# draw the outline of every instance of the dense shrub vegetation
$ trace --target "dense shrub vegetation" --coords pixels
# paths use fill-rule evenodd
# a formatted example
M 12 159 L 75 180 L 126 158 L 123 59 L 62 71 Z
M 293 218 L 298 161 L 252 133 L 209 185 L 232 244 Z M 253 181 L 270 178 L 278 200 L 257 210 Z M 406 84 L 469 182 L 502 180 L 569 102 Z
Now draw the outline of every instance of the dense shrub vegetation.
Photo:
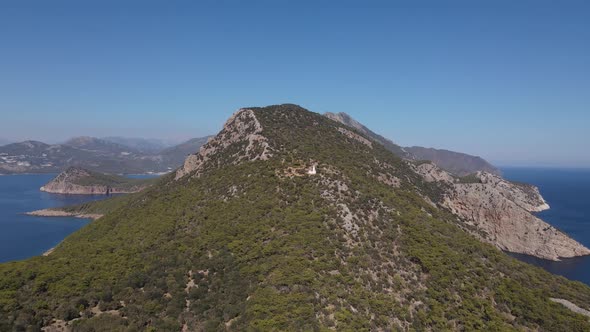
M 590 288 L 520 262 L 458 229 L 452 216 L 426 202 L 424 198 L 436 201 L 441 189 L 421 181 L 406 164 L 379 145 L 368 146 L 337 131 L 334 122 L 290 104 L 255 110 L 274 152 L 271 160 L 236 164 L 211 162 L 216 166 L 199 177 L 186 177 L 174 182 L 172 175 L 142 193 L 74 207 L 72 210 L 107 214 L 64 240 L 51 255 L 0 265 L 0 330 L 37 330 L 58 320 L 69 321 L 74 331 L 180 331 L 184 324 L 190 330 L 325 330 L 332 328 L 351 331 L 388 330 L 477 330 L 500 331 L 525 328 L 553 331 L 590 331 L 588 319 L 550 301 L 550 297 L 564 298 L 586 308 L 590 302 Z M 286 169 L 307 167 L 317 162 L 319 174 L 312 176 L 290 176 Z M 386 173 L 401 180 L 401 185 L 395 188 L 379 180 L 379 174 Z M 228 153 L 240 153 L 229 148 Z

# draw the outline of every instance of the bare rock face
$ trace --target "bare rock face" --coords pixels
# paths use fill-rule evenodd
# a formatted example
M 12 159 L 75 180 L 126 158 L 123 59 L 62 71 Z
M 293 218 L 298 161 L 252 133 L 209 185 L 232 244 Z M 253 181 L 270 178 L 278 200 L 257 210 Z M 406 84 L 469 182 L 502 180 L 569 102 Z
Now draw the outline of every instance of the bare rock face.
M 73 217 L 87 219 L 97 219 L 102 217 L 104 215 L 93 213 L 84 213 L 70 212 L 62 210 L 52 209 L 40 209 L 42 210 L 37 210 L 25 213 L 26 215 L 46 217 Z
M 504 197 L 514 202 L 521 207 L 530 212 L 538 212 L 546 210 L 550 208 L 541 195 L 538 188 L 529 184 L 510 182 L 496 175 L 485 172 L 478 172 L 476 175 L 480 180 L 482 184 L 490 185 L 497 189 Z
M 430 162 L 407 161 L 409 165 L 423 180 L 439 187 L 442 194 L 437 198 L 436 205 L 453 213 L 466 230 L 503 250 L 532 255 L 547 259 L 557 260 L 561 258 L 578 256 L 590 254 L 590 250 L 535 216 L 531 213 L 544 210 L 549 207 L 540 194 L 537 188 L 530 185 L 512 183 L 488 172 L 479 172 L 463 178 L 458 177 Z M 208 170 L 227 165 L 256 160 L 267 160 L 275 152 L 263 132 L 263 128 L 253 109 L 240 109 L 226 122 L 220 133 L 203 145 L 198 153 L 187 157 L 183 166 L 176 172 L 176 180 L 188 176 L 199 176 Z M 375 148 L 375 142 L 363 136 L 363 131 L 338 127 L 338 129 L 346 138 L 361 142 L 370 148 Z M 399 188 L 401 179 L 382 173 L 376 175 L 378 180 L 394 188 Z
M 72 183 L 64 182 L 55 182 L 53 181 L 41 187 L 40 190 L 44 192 L 59 194 L 87 195 L 103 195 L 109 193 L 114 193 L 116 192 L 111 192 L 107 186 L 85 186 L 77 185 Z
M 338 127 L 338 131 L 344 135 L 352 139 L 356 140 L 372 149 L 372 142 L 364 137 L 353 132 L 347 129 L 340 127 L 339 129 Z
M 482 158 L 480 157 L 458 152 L 441 149 L 428 148 L 416 146 L 403 148 L 414 157 L 410 159 L 419 160 L 428 160 L 433 162 L 441 168 L 449 172 L 458 176 L 464 176 L 474 173 L 478 171 L 482 171 L 498 175 L 501 174 L 500 170 Z
M 414 156 L 409 153 L 403 148 L 392 141 L 372 131 L 359 122 L 357 121 L 347 114 L 342 112 L 338 113 L 333 113 L 329 112 L 324 114 L 324 116 L 334 121 L 345 125 L 355 130 L 370 139 L 383 145 L 389 150 L 402 158 L 409 159 L 415 159 Z
M 106 186 L 83 186 L 74 183 L 83 178 L 90 177 L 91 175 L 89 171 L 81 168 L 72 167 L 61 173 L 51 181 L 40 188 L 41 191 L 52 193 L 65 194 L 105 194 L 107 190 Z
M 462 222 L 476 228 L 478 232 L 477 236 L 503 250 L 530 255 L 551 260 L 586 255 L 590 255 L 590 250 L 584 246 L 532 214 L 549 208 L 536 187 L 528 184 L 516 184 L 508 181 L 496 175 L 484 172 L 479 172 L 474 175 L 472 182 L 463 182 L 433 164 L 425 163 L 413 168 L 428 182 L 441 182 L 447 190 L 441 205 L 459 217 Z
M 369 129 L 367 128 L 362 124 L 351 117 L 347 114 L 342 112 L 338 113 L 334 113 L 328 112 L 323 115 L 337 122 L 344 124 L 357 130 L 363 134 L 370 136 L 371 133 Z
M 114 176 L 109 176 L 77 167 L 71 167 L 62 172 L 55 178 L 40 188 L 41 191 L 52 193 L 61 194 L 93 195 L 116 194 L 121 194 L 134 193 L 140 191 L 149 186 L 149 183 L 143 183 L 138 180 L 126 179 L 122 177 Z
M 177 171 L 175 179 L 179 179 L 188 174 L 193 173 L 198 177 L 204 169 L 230 163 L 235 164 L 246 160 L 250 161 L 257 160 L 267 160 L 272 154 L 267 138 L 261 135 L 262 127 L 252 110 L 246 109 L 240 109 L 230 117 L 219 134 L 209 140 L 206 144 L 202 146 L 197 154 L 189 155 L 186 159 L 183 166 Z M 246 148 L 237 148 L 244 144 Z M 236 146 L 235 152 L 230 148 Z
M 419 174 L 423 177 L 425 181 L 430 182 L 434 182 L 436 181 L 448 183 L 454 183 L 455 179 L 451 174 L 443 170 L 432 163 L 426 162 L 428 163 L 423 163 L 415 166 L 410 162 L 410 166 Z

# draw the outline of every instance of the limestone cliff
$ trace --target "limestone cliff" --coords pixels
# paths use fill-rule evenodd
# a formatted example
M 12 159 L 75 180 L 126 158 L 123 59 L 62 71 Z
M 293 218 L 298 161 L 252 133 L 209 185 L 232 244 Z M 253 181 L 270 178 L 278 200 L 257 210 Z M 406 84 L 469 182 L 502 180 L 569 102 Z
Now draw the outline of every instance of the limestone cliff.
M 197 163 L 176 181 L 173 173 L 141 193 L 63 208 L 64 212 L 105 214 L 68 238 L 49 255 L 0 265 L 0 331 L 44 330 L 101 331 L 147 330 L 168 331 L 298 331 L 302 330 L 337 331 L 590 331 L 590 321 L 549 298 L 589 310 L 590 287 L 558 277 L 508 256 L 457 227 L 467 224 L 442 205 L 454 192 L 454 184 L 482 184 L 482 178 L 443 178 L 447 175 L 423 163 L 407 163 L 364 134 L 295 105 L 288 104 L 242 110 L 197 157 Z M 497 191 L 502 200 L 509 194 L 524 199 L 526 194 L 505 192 L 509 187 Z M 417 171 L 430 170 L 432 178 L 428 183 Z
M 377 160 L 371 172 L 377 180 L 388 185 L 395 190 L 408 184 L 418 191 L 425 200 L 442 209 L 447 210 L 456 216 L 457 224 L 483 241 L 490 243 L 503 250 L 531 255 L 552 260 L 590 254 L 590 250 L 532 214 L 550 208 L 535 186 L 510 182 L 497 175 L 481 171 L 464 177 L 460 177 L 445 170 L 433 163 L 405 159 L 399 161 L 402 165 L 395 166 Z M 197 177 L 209 170 L 245 161 L 266 160 L 273 156 L 284 154 L 289 156 L 305 144 L 291 146 L 291 151 L 284 142 L 279 144 L 273 137 L 281 134 L 271 123 L 265 122 L 264 113 L 253 109 L 245 108 L 237 111 L 225 124 L 219 134 L 203 145 L 198 153 L 189 156 L 182 167 L 176 172 L 176 180 L 189 175 Z M 350 140 L 368 153 L 382 143 L 378 135 L 353 120 L 327 114 L 326 118 L 345 124 L 349 127 L 336 126 L 340 139 Z M 323 122 L 315 119 L 309 123 L 313 126 L 334 126 L 334 121 Z M 310 163 L 301 160 L 300 167 L 311 167 Z M 329 169 L 329 165 L 318 162 L 322 170 Z M 305 142 L 306 147 L 315 146 L 316 141 Z M 289 170 L 282 170 L 276 174 L 292 174 Z M 428 183 L 426 190 L 420 183 Z M 305 130 L 304 126 L 297 130 Z M 404 173 L 404 169 L 408 169 L 408 173 Z
M 77 167 L 71 167 L 61 173 L 55 178 L 40 188 L 41 191 L 52 193 L 63 194 L 101 195 L 104 194 L 122 194 L 138 192 L 152 184 L 154 180 L 147 180 L 131 179 L 119 176 L 109 175 L 91 171 Z
M 190 155 L 186 158 L 184 165 L 176 172 L 176 180 L 190 173 L 194 172 L 197 176 L 205 169 L 209 167 L 215 167 L 222 164 L 232 163 L 233 164 L 245 160 L 266 160 L 272 155 L 270 147 L 266 138 L 260 134 L 263 128 L 252 110 L 248 109 L 240 109 L 229 118 L 220 132 L 201 147 L 198 153 Z
M 551 260 L 586 255 L 590 254 L 590 250 L 557 229 L 537 217 L 532 213 L 550 208 L 534 185 L 513 183 L 493 174 L 482 172 L 478 172 L 467 179 L 454 177 L 447 172 L 430 163 L 424 163 L 413 168 L 427 181 L 440 183 L 445 190 L 445 194 L 441 205 L 449 210 L 458 217 L 474 233 L 483 240 L 492 244 L 503 250 L 530 255 Z

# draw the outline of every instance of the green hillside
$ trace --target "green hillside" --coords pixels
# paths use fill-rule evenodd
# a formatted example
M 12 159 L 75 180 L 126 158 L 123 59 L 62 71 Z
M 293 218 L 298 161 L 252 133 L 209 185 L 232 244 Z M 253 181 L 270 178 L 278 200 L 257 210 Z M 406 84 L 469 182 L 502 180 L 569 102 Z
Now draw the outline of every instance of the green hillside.
M 157 182 L 157 178 L 136 179 L 110 174 L 106 174 L 88 170 L 80 167 L 69 167 L 39 189 L 47 192 L 65 194 L 100 194 L 123 193 L 131 193 L 139 191 Z
M 244 158 L 259 152 L 260 146 L 241 141 L 219 148 L 219 153 L 209 156 L 201 176 L 185 176 L 176 182 L 172 174 L 142 192 L 84 207 L 109 213 L 65 239 L 51 255 L 0 265 L 0 331 L 38 330 L 43 326 L 68 323 L 73 331 L 180 331 L 183 327 L 189 331 L 256 331 L 337 330 L 342 331 L 401 330 L 503 330 L 590 331 L 589 319 L 549 300 L 561 297 L 587 309 L 590 303 L 590 288 L 517 261 L 489 245 L 482 243 L 455 226 L 455 217 L 425 201 L 440 199 L 441 188 L 422 181 L 406 163 L 377 143 L 370 145 L 343 133 L 336 122 L 291 104 L 253 109 L 273 154 L 268 160 L 248 161 Z M 395 189 L 378 179 L 383 176 L 397 177 L 402 183 Z M 317 163 L 318 175 L 308 175 L 300 170 Z

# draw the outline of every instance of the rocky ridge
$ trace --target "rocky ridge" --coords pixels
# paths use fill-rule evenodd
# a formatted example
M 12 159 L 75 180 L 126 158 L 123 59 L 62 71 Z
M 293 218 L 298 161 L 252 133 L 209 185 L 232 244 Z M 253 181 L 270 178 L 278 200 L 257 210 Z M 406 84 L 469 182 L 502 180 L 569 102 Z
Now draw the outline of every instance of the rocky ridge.
M 146 150 L 141 150 L 102 139 L 91 137 L 76 137 L 62 144 L 47 144 L 35 141 L 28 141 L 0 146 L 0 174 L 37 173 L 54 173 L 59 172 L 71 166 L 82 167 L 94 171 L 108 173 L 121 174 L 167 173 L 174 170 L 180 166 L 188 154 L 187 149 L 194 153 L 204 142 L 204 138 L 193 139 L 175 146 L 160 151 Z
M 153 181 L 132 179 L 116 176 L 103 174 L 91 171 L 78 167 L 70 167 L 61 173 L 55 178 L 40 188 L 41 191 L 52 193 L 63 194 L 97 195 L 110 194 L 125 194 L 138 192 L 146 188 L 151 185 Z
M 458 217 L 459 222 L 471 233 L 503 250 L 530 255 L 551 260 L 581 256 L 590 254 L 590 250 L 554 227 L 532 214 L 549 208 L 537 187 L 527 184 L 513 183 L 496 174 L 480 171 L 462 178 L 445 170 L 431 162 L 415 162 L 410 157 L 406 163 L 427 182 L 437 184 L 444 194 L 442 200 L 436 202 L 442 208 L 447 209 Z M 383 143 L 382 136 L 376 134 L 344 113 L 336 114 L 328 113 L 324 116 L 346 125 L 351 124 L 353 129 L 379 143 Z M 393 144 L 390 140 L 384 142 Z
M 406 163 L 379 144 L 368 145 L 354 129 L 340 130 L 343 126 L 292 104 L 246 109 L 237 115 L 240 123 L 227 124 L 219 137 L 236 138 L 232 144 L 216 146 L 176 180 L 172 173 L 156 185 L 140 193 L 111 198 L 103 216 L 64 240 L 50 255 L 0 266 L 0 330 L 46 329 L 56 324 L 80 331 L 157 330 L 167 331 L 250 330 L 437 331 L 441 330 L 538 331 L 589 330 L 590 321 L 549 298 L 564 299 L 587 311 L 590 300 L 590 289 L 511 258 L 456 227 L 463 224 L 442 205 L 454 182 L 438 181 L 433 168 L 432 181 L 426 181 L 414 167 L 428 168 L 426 164 Z M 452 178 L 458 183 L 480 183 L 480 178 Z M 106 200 L 88 204 L 86 211 L 99 211 L 95 205 L 105 205 Z M 273 154 L 264 161 L 260 157 L 264 150 Z
M 263 130 L 262 126 L 256 117 L 253 111 L 249 109 L 240 109 L 229 118 L 218 135 L 210 139 L 202 146 L 197 154 L 189 155 L 181 168 L 176 171 L 176 180 L 187 174 L 195 172 L 197 176 L 208 166 L 214 167 L 228 162 L 234 164 L 244 160 L 254 161 L 255 160 L 267 160 L 272 154 L 267 139 L 260 134 Z M 236 151 L 228 159 L 230 160 L 221 160 L 216 158 L 220 152 L 232 148 Z
M 400 157 L 406 159 L 415 159 L 413 155 L 407 151 L 402 147 L 395 143 L 391 140 L 380 135 L 372 131 L 368 128 L 353 118 L 349 115 L 343 112 L 336 113 L 328 112 L 323 115 L 332 120 L 340 123 L 352 128 L 371 139 L 378 142 L 384 146 L 389 150 Z
M 451 173 L 458 176 L 463 176 L 471 174 L 477 171 L 483 171 L 497 175 L 501 175 L 500 170 L 481 157 L 458 152 L 441 149 L 428 148 L 417 146 L 403 148 L 411 154 L 413 160 L 426 160 L 434 162 L 438 166 Z
M 431 183 L 442 193 L 442 197 L 424 197 L 440 208 L 448 210 L 456 216 L 460 225 L 483 241 L 490 243 L 502 250 L 530 255 L 551 260 L 580 256 L 590 254 L 590 250 L 532 214 L 550 208 L 535 186 L 507 181 L 498 175 L 481 171 L 462 178 L 443 169 L 431 162 L 416 162 L 406 159 L 407 165 L 426 182 Z M 263 127 L 252 109 L 243 108 L 239 110 L 230 117 L 219 134 L 201 147 L 199 153 L 189 156 L 182 167 L 176 173 L 177 180 L 188 174 L 199 176 L 206 168 L 215 167 L 229 162 L 234 164 L 245 161 L 266 160 L 272 156 L 272 148 L 263 132 Z M 343 113 L 326 113 L 325 117 L 347 126 L 336 128 L 343 136 L 358 142 L 371 149 L 373 141 L 380 144 L 384 141 L 394 144 Z M 383 172 L 375 176 L 382 182 L 394 188 L 400 187 L 400 176 Z
M 484 159 L 480 157 L 458 152 L 441 149 L 428 148 L 416 146 L 410 147 L 403 147 L 384 137 L 374 132 L 347 114 L 342 112 L 336 113 L 326 112 L 324 116 L 354 129 L 385 146 L 387 149 L 404 159 L 417 161 L 424 160 L 432 161 L 438 166 L 446 171 L 458 176 L 464 176 L 479 171 L 483 171 L 494 174 L 500 175 L 500 171 Z
M 547 210 L 549 206 L 540 194 L 537 187 L 525 184 L 514 184 L 496 175 L 484 172 L 477 172 L 467 183 L 430 163 L 424 163 L 414 168 L 416 172 L 422 175 L 426 181 L 440 183 L 445 190 L 444 198 L 441 205 L 449 210 L 459 218 L 461 222 L 474 227 L 477 231 L 470 231 L 475 235 L 503 250 L 530 255 L 551 260 L 581 256 L 590 254 L 590 250 L 549 224 L 537 217 L 532 213 Z

